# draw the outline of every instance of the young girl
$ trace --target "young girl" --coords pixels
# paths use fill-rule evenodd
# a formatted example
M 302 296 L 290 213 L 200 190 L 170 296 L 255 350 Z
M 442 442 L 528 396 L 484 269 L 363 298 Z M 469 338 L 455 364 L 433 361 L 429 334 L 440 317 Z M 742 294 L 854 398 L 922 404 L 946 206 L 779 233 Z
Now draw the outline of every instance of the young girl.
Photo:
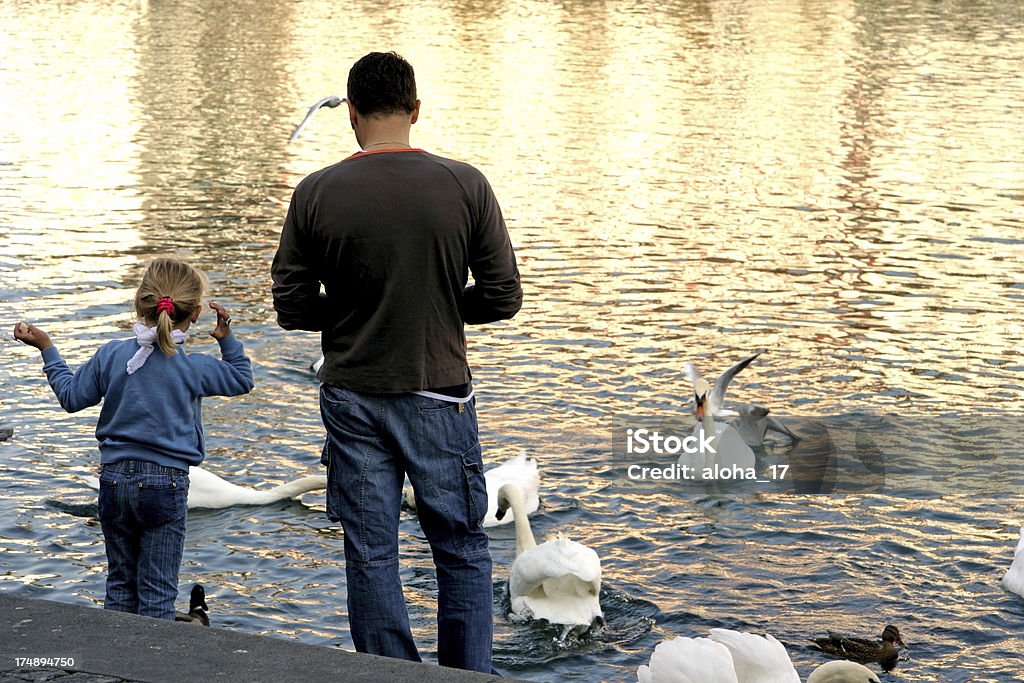
M 201 409 L 202 396 L 233 396 L 247 393 L 254 387 L 252 369 L 241 343 L 231 334 L 229 313 L 217 303 L 209 303 L 218 316 L 215 329 L 210 333 L 219 343 L 222 361 L 203 354 L 186 354 L 180 347 L 185 341 L 185 333 L 200 315 L 204 290 L 204 274 L 178 259 L 160 258 L 150 262 L 135 296 L 135 338 L 107 343 L 73 374 L 45 332 L 24 322 L 15 325 L 14 338 L 40 350 L 49 383 L 65 411 L 75 412 L 103 401 L 96 430 L 101 455 L 99 513 L 109 563 L 104 608 L 173 620 L 184 540 L 189 466 L 201 463 L 205 454 Z

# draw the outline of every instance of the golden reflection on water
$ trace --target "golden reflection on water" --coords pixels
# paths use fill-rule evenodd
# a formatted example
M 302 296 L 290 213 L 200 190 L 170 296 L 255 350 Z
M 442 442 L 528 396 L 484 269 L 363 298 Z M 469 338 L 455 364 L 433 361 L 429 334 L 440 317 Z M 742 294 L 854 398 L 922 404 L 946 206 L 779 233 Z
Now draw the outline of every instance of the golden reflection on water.
M 32 257 L 18 261 L 17 278 L 22 283 L 50 283 L 60 290 L 73 288 L 72 283 L 119 271 L 127 260 L 113 255 L 141 244 L 136 226 L 141 202 L 137 169 L 131 162 L 138 153 L 130 138 L 137 125 L 138 111 L 132 89 L 134 77 L 132 15 L 114 13 L 89 4 L 66 7 L 65 11 L 43 7 L 18 22 L 18 31 L 5 32 L 5 66 L 0 84 L 5 94 L 0 110 L 9 130 L 16 135 L 17 144 L 3 144 L 5 161 L 18 175 L 4 173 L 7 191 L 0 193 L 0 208 L 11 228 L 5 230 L 5 252 Z M 54 46 L 64 59 L 41 51 L 40 43 L 48 42 L 56 24 L 61 26 L 59 46 Z M 50 296 L 49 306 L 58 307 L 83 302 L 77 294 Z M 107 36 L 102 52 L 95 49 L 97 35 Z M 5 278 L 5 287 L 17 287 L 17 283 Z M 124 132 L 112 137 L 111 130 Z M 95 293 L 102 299 L 108 292 Z

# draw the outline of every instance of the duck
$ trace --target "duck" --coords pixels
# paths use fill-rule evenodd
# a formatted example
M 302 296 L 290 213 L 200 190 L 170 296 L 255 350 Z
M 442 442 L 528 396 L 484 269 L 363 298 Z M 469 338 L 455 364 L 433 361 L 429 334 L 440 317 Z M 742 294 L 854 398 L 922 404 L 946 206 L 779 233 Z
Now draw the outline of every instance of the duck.
M 640 665 L 637 672 L 638 683 L 801 683 L 784 645 L 769 634 L 763 636 L 726 629 L 711 629 L 708 638 L 678 637 L 658 643 L 648 665 Z M 878 676 L 864 665 L 846 661 L 832 661 L 817 667 L 807 679 L 807 683 L 880 683 Z
M 539 509 L 539 485 L 540 481 L 537 460 L 528 457 L 525 450 L 521 450 L 518 455 L 510 457 L 506 461 L 484 473 L 488 502 L 487 510 L 482 523 L 485 528 L 514 523 L 517 513 L 510 507 L 499 520 L 497 515 L 498 507 L 498 491 L 505 483 L 515 483 L 520 487 L 524 495 L 524 508 L 527 514 L 532 514 Z M 404 489 L 404 499 L 407 506 L 415 512 L 416 508 L 415 495 L 410 485 Z
M 886 672 L 894 669 L 900 657 L 896 645 L 906 648 L 897 627 L 891 624 L 885 626 L 881 636 L 881 642 L 869 639 L 845 637 L 830 631 L 828 637 L 812 639 L 817 648 L 831 655 L 854 661 L 878 663 Z
M 1018 542 L 1011 565 L 1003 577 L 1001 582 L 1005 589 L 1024 597 L 1024 526 L 1020 530 L 1020 539 Z
M 187 503 L 188 509 L 220 509 L 234 506 L 265 505 L 294 498 L 311 491 L 327 489 L 327 475 L 313 475 L 302 477 L 284 484 L 265 489 L 257 489 L 236 485 L 200 466 L 193 466 L 188 469 L 190 482 Z M 85 483 L 94 490 L 99 490 L 99 480 L 94 477 L 85 477 Z
M 678 465 L 687 468 L 700 480 L 710 480 L 717 479 L 713 468 L 728 469 L 740 468 L 752 478 L 756 462 L 755 456 L 751 448 L 730 424 L 714 420 L 714 408 L 710 399 L 712 391 L 710 383 L 698 376 L 694 382 L 695 415 L 698 421 L 693 430 L 693 436 L 696 443 L 704 444 L 704 434 L 713 435 L 709 448 L 705 449 L 702 444 L 699 449 L 683 450 L 678 459 Z
M 208 609 L 205 599 L 205 588 L 199 583 L 193 585 L 190 595 L 190 607 L 188 613 L 176 612 L 174 621 L 183 622 L 206 626 L 210 626 L 209 617 L 207 613 Z
M 801 439 L 778 419 L 770 415 L 770 409 L 760 404 L 748 403 L 736 403 L 737 409 L 728 409 L 724 407 L 727 390 L 735 376 L 766 351 L 762 349 L 732 365 L 716 379 L 709 395 L 710 407 L 714 415 L 727 419 L 740 434 L 748 445 L 755 448 L 764 446 L 765 438 L 769 431 L 778 433 L 791 443 L 796 443 Z M 701 376 L 693 363 L 687 363 L 684 368 L 691 383 L 695 383 Z
M 600 558 L 594 550 L 561 534 L 538 545 L 531 530 L 525 504 L 525 496 L 521 486 L 515 483 L 505 483 L 497 492 L 498 507 L 496 514 L 500 520 L 510 509 L 515 515 L 516 554 L 511 566 L 508 583 L 512 617 L 516 620 L 543 620 L 563 627 L 561 639 L 570 633 L 584 633 L 593 626 L 605 622 L 599 599 L 602 575 Z

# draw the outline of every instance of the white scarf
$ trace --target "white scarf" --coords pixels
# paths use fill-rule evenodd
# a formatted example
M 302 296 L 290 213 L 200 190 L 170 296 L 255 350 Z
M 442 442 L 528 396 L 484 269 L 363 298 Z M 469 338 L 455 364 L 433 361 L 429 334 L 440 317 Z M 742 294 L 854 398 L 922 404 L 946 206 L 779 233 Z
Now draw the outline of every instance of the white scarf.
M 150 328 L 141 323 L 136 323 L 134 326 L 135 335 L 140 348 L 127 363 L 127 371 L 130 376 L 142 367 L 153 352 L 155 343 L 157 338 L 157 327 Z M 180 345 L 184 344 L 186 340 L 186 335 L 182 331 L 175 329 L 172 332 L 172 338 L 176 345 Z

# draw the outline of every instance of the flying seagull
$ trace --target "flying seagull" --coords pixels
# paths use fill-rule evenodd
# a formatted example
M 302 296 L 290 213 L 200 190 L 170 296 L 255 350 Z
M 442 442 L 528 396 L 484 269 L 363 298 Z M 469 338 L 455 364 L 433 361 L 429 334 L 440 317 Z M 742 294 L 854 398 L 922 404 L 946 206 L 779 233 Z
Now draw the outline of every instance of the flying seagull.
M 346 98 L 331 95 L 322 99 L 310 107 L 305 117 L 302 121 L 295 129 L 289 138 L 289 142 L 293 142 L 300 134 L 307 123 L 320 108 L 324 107 L 335 108 L 347 101 Z

